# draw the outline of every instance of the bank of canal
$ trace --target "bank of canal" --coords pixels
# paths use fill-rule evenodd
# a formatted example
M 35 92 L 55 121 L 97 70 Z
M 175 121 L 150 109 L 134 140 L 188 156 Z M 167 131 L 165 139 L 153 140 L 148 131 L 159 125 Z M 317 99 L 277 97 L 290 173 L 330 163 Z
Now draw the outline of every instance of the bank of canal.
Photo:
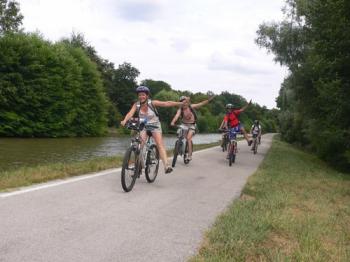
M 33 166 L 60 162 L 65 163 L 87 160 L 102 157 L 121 155 L 124 153 L 130 142 L 130 137 L 126 136 L 121 137 L 113 136 L 109 137 L 81 138 L 67 138 L 51 139 L 41 138 L 26 139 L 10 138 L 0 138 L 0 171 L 11 170 L 25 166 Z M 194 138 L 194 144 L 206 144 L 216 142 L 220 140 L 220 134 L 197 134 Z M 171 149 L 175 142 L 176 136 L 165 136 L 166 149 Z

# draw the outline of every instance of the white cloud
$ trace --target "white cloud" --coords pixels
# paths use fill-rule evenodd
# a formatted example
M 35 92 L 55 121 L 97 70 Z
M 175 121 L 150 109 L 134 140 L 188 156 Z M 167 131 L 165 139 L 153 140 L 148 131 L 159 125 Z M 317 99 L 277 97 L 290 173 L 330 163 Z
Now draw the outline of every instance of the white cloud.
M 278 94 L 280 84 L 285 74 L 285 70 L 272 62 L 272 56 L 266 54 L 266 50 L 260 50 L 254 42 L 258 25 L 264 21 L 278 20 L 283 16 L 280 10 L 285 0 L 266 1 L 252 0 L 215 0 L 180 0 L 176 1 L 166 0 L 102 0 L 98 1 L 90 0 L 71 1 L 67 0 L 19 0 L 24 17 L 24 26 L 27 31 L 39 30 L 49 39 L 56 40 L 70 35 L 72 31 L 83 33 L 88 41 L 93 45 L 101 56 L 113 62 L 117 65 L 126 61 L 131 63 L 142 72 L 139 80 L 149 78 L 166 81 L 176 89 L 189 89 L 194 92 L 211 90 L 215 92 L 228 91 L 237 93 L 269 107 L 275 106 L 275 98 Z

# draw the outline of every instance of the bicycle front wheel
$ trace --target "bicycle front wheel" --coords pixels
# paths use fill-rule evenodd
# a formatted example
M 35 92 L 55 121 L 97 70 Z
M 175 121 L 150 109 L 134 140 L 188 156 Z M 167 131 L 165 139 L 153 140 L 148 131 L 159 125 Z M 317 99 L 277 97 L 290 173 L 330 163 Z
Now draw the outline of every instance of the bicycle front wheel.
M 186 140 L 185 151 L 183 159 L 185 164 L 187 164 L 191 161 L 188 160 L 189 152 L 189 146 L 187 141 Z M 191 140 L 192 149 L 193 151 L 193 143 Z
M 156 145 L 151 145 L 151 146 L 148 152 L 147 151 L 146 162 L 145 175 L 146 179 L 149 183 L 153 183 L 155 180 L 157 176 L 159 167 L 159 153 L 157 148 Z
M 121 181 L 122 187 L 125 192 L 127 192 L 131 191 L 134 185 L 139 171 L 138 162 L 138 155 L 133 147 L 129 147 L 131 148 L 128 148 L 124 156 L 123 164 L 122 168 L 121 177 Z

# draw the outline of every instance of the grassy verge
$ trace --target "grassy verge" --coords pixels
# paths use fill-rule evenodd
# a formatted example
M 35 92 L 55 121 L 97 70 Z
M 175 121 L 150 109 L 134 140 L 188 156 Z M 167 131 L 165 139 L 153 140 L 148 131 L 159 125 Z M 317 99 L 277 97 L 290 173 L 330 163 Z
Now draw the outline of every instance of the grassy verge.
M 117 156 L 113 157 L 104 157 L 83 161 L 71 163 L 60 163 L 41 165 L 34 167 L 24 167 L 9 171 L 0 172 L 0 191 L 8 190 L 12 188 L 21 187 L 56 179 L 62 179 L 70 177 L 99 171 L 112 168 L 120 167 L 122 164 L 123 156 Z M 206 144 L 194 145 L 194 150 L 200 150 L 218 145 L 218 143 Z M 172 155 L 172 150 L 168 150 L 168 155 Z
M 271 149 L 258 171 L 249 180 L 243 191 L 241 198 L 233 202 L 224 214 L 220 216 L 207 234 L 198 254 L 189 261 L 197 261 L 350 261 L 350 176 L 335 171 L 313 156 L 275 139 Z

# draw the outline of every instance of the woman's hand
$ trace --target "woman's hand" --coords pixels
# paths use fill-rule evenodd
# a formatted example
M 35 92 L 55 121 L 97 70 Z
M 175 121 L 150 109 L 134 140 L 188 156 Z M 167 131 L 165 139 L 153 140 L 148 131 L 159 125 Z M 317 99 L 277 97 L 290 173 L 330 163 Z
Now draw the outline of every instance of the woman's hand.
M 123 126 L 125 126 L 127 121 L 125 119 L 121 121 L 120 124 Z
M 208 98 L 208 102 L 212 101 L 215 97 L 217 95 L 213 95 Z

